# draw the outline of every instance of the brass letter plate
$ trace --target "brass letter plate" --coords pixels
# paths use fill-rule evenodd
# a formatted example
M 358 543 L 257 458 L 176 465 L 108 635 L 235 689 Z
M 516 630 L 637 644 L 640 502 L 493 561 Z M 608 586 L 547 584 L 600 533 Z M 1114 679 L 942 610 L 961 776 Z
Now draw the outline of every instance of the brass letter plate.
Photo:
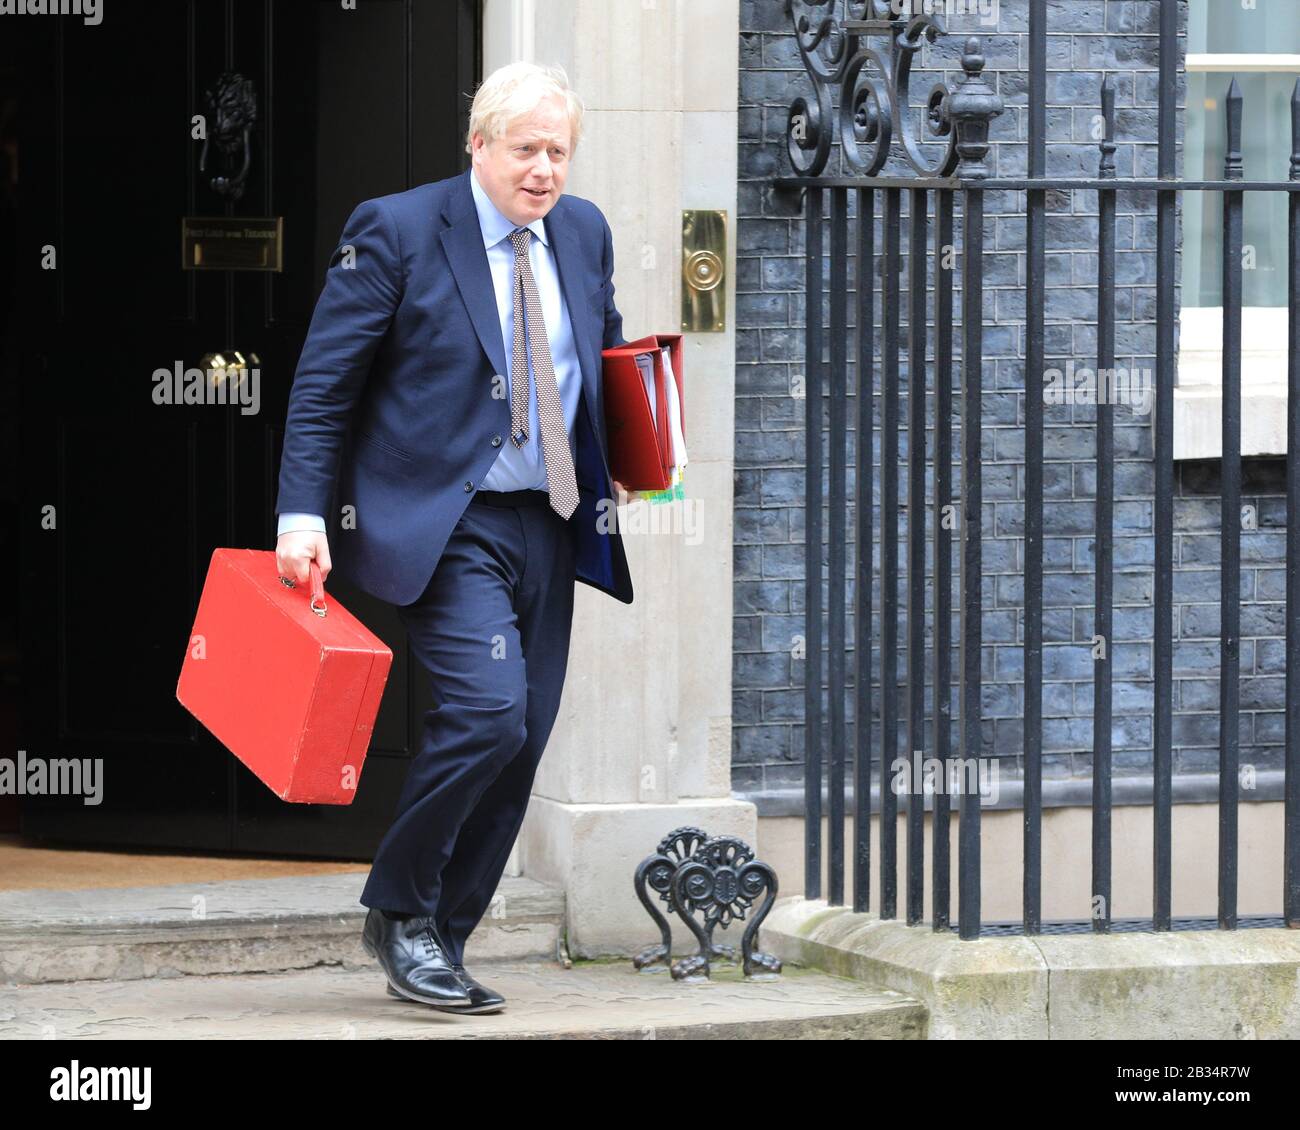
M 187 270 L 223 270 L 282 271 L 282 238 L 283 218 L 209 217 L 182 217 L 182 269 Z
M 721 332 L 725 330 L 725 280 L 727 220 L 727 211 L 684 210 L 682 214 L 682 261 L 683 279 L 681 328 L 683 332 Z

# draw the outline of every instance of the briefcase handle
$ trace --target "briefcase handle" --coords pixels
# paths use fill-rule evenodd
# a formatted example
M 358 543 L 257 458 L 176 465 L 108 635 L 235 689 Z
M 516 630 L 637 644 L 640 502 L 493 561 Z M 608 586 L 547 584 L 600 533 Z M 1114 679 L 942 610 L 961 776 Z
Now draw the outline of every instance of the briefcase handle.
M 311 592 L 310 605 L 313 612 L 322 617 L 326 616 L 325 595 L 323 579 L 317 562 L 313 559 L 309 561 L 309 572 Z M 292 578 L 281 575 L 279 580 L 287 587 L 296 587 L 296 581 Z

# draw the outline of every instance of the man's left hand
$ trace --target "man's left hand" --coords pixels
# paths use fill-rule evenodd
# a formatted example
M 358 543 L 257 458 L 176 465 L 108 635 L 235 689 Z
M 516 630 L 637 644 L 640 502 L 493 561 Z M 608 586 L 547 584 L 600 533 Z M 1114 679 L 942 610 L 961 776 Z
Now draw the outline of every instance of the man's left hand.
M 641 498 L 641 492 L 628 490 L 617 480 L 613 480 L 616 496 L 616 501 L 620 503 L 634 501 Z

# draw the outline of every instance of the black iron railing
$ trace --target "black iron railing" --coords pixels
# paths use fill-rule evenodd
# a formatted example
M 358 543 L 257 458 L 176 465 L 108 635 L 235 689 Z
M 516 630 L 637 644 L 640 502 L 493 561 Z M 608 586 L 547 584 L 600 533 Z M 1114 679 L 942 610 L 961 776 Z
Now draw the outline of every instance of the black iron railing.
M 908 782 L 920 780 L 919 763 L 926 756 L 943 764 L 944 788 L 934 791 L 930 891 L 934 929 L 949 929 L 949 794 L 959 794 L 958 924 L 963 939 L 980 935 L 980 796 L 967 778 L 954 788 L 953 768 L 968 768 L 982 753 L 982 580 L 981 398 L 985 193 L 994 189 L 1026 192 L 1025 424 L 1024 424 L 1024 929 L 1028 934 L 1056 928 L 1042 922 L 1043 484 L 1047 194 L 1053 190 L 1093 189 L 1099 196 L 1097 371 L 1114 371 L 1116 298 L 1116 202 L 1119 191 L 1153 195 L 1157 219 L 1154 487 L 1153 929 L 1170 931 L 1172 769 L 1173 769 L 1173 388 L 1175 378 L 1176 219 L 1180 192 L 1220 193 L 1224 210 L 1218 926 L 1237 928 L 1243 198 L 1246 192 L 1288 192 L 1290 211 L 1283 920 L 1300 926 L 1300 83 L 1291 110 L 1295 135 L 1288 180 L 1245 182 L 1241 157 L 1242 96 L 1234 79 L 1226 96 L 1227 148 L 1219 182 L 1178 179 L 1176 161 L 1179 0 L 1141 0 L 1159 6 L 1158 176 L 1149 179 L 1116 177 L 1114 82 L 1101 87 L 1103 127 L 1096 178 L 1048 178 L 1046 140 L 1047 0 L 1029 0 L 1028 176 L 995 179 L 987 166 L 990 122 L 1003 105 L 984 77 L 980 40 L 968 38 L 954 85 L 935 84 L 919 109 L 918 129 L 908 83 L 923 44 L 947 33 L 940 16 L 909 13 L 887 0 L 785 0 L 814 93 L 792 103 L 787 127 L 787 148 L 795 175 L 776 179 L 777 188 L 804 191 L 807 313 L 806 378 L 806 897 L 822 898 L 822 684 L 829 685 L 829 902 L 844 903 L 849 193 L 855 193 L 858 284 L 852 288 L 856 304 L 855 782 L 870 782 L 872 719 L 873 383 L 879 365 L 880 698 L 879 916 L 896 917 L 898 794 L 907 804 L 906 922 L 920 923 L 924 896 L 924 800 L 913 790 L 888 787 L 899 763 L 910 767 Z M 1112 397 L 1098 397 L 1092 770 L 1092 930 L 1111 930 L 1112 647 L 1114 536 L 1114 419 Z M 900 701 L 897 659 L 902 195 L 909 194 L 906 677 Z M 954 217 L 961 204 L 960 496 L 953 497 Z M 855 788 L 853 909 L 866 911 L 870 884 L 870 787 Z M 932 750 L 925 750 L 927 466 L 933 475 Z M 953 533 L 959 538 L 958 751 L 950 749 L 950 668 Z M 926 461 L 927 326 L 934 329 L 934 450 Z M 836 135 L 850 176 L 823 176 Z M 881 334 L 875 340 L 873 263 L 880 274 Z M 823 229 L 829 199 L 829 286 L 823 284 Z M 899 761 L 896 736 L 905 709 L 908 757 Z M 826 592 L 822 585 L 823 535 L 829 535 Z M 873 226 L 879 208 L 883 246 L 877 251 Z M 905 175 L 885 175 L 891 157 Z M 829 498 L 823 499 L 822 476 L 828 468 Z

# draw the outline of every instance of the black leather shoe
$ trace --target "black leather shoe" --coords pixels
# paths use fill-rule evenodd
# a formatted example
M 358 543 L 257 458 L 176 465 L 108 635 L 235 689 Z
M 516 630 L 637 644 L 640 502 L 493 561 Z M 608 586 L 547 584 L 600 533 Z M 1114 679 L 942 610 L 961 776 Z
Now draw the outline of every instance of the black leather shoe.
M 469 994 L 470 1001 L 469 1005 L 451 1006 L 434 1006 L 450 1012 L 479 1013 L 489 1013 L 502 1011 L 506 999 L 498 993 L 485 987 L 468 974 L 463 965 L 455 965 L 451 967 L 461 980 Z M 388 991 L 390 995 L 401 996 L 389 986 Z
M 404 921 L 391 921 L 378 910 L 369 910 L 361 938 L 366 951 L 377 959 L 387 978 L 389 992 L 404 998 L 433 1006 L 472 1005 L 467 989 L 451 966 L 432 918 L 416 916 Z

